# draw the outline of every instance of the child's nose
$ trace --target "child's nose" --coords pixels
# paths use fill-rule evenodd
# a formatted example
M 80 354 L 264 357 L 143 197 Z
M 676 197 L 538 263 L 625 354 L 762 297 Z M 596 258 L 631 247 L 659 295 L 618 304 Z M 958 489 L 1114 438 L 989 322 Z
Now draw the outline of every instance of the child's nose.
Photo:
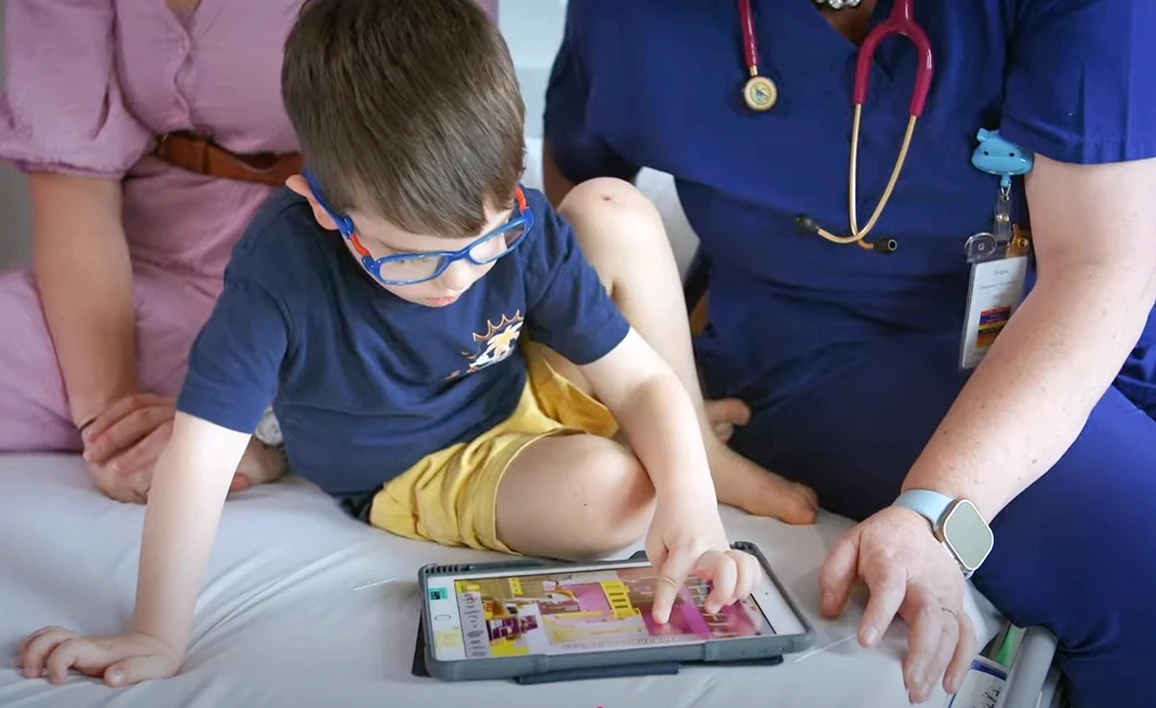
M 472 266 L 466 260 L 459 260 L 449 265 L 449 266 L 439 279 L 441 285 L 446 289 L 456 292 L 464 290 L 476 279 L 476 275 Z

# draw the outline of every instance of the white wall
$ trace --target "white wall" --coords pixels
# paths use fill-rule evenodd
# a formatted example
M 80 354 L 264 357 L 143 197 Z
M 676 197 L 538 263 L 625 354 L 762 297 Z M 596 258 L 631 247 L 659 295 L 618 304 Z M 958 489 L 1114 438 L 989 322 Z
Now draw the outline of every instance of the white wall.
M 544 103 L 544 95 L 551 66 L 561 40 L 565 14 L 566 0 L 499 0 L 499 23 L 511 52 L 526 105 L 527 134 L 532 137 L 540 137 L 542 133 L 542 115 Z
M 541 137 L 544 95 L 551 65 L 561 39 L 567 0 L 499 0 L 499 23 L 506 37 L 518 72 L 518 76 L 526 102 L 527 132 L 531 139 Z M 0 162 L 0 271 L 29 258 L 31 251 L 31 222 L 26 183 L 21 175 L 5 163 Z M 640 177 L 639 185 L 655 199 L 668 217 L 667 227 L 674 243 L 676 257 L 684 273 L 696 244 L 669 185 L 668 177 L 645 171 Z M 3 8 L 5 0 L 0 0 L 0 91 L 3 84 Z M 526 182 L 537 183 L 541 165 L 530 164 Z
M 8 164 L 0 162 L 0 271 L 29 258 L 31 249 L 31 222 L 25 179 Z M 0 0 L 0 90 L 2 90 L 5 75 L 4 66 L 3 33 L 4 1 Z

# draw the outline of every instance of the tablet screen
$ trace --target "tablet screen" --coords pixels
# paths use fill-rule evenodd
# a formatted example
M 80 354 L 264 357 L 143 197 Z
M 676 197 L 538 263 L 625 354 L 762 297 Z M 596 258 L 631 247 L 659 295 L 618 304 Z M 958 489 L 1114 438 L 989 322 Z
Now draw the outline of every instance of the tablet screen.
M 554 655 L 617 650 L 804 632 L 803 627 L 770 579 L 764 576 L 750 596 L 711 615 L 702 608 L 711 586 L 699 578 L 689 577 L 677 596 L 668 624 L 660 625 L 651 616 L 657 577 L 647 562 L 627 561 L 618 566 L 540 572 L 517 570 L 501 573 L 451 575 L 432 577 L 427 588 L 435 658 L 441 661 L 548 654 Z

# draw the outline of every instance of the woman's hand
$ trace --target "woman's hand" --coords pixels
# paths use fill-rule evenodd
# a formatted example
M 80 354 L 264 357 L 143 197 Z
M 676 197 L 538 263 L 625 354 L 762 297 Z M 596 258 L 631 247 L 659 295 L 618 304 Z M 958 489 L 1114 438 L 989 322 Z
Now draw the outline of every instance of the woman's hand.
M 135 394 L 117 400 L 94 419 L 83 432 L 84 455 L 98 487 L 108 496 L 121 502 L 146 503 L 155 464 L 170 439 L 175 411 L 175 400 L 170 397 L 151 394 Z M 250 443 L 230 487 L 230 492 L 237 492 L 256 483 L 271 481 L 284 473 L 284 463 L 279 456 L 254 439 Z
M 84 457 L 100 490 L 117 501 L 145 503 L 151 482 L 153 466 L 169 440 L 175 409 L 174 400 L 170 397 L 148 394 L 135 394 L 118 399 L 105 409 L 83 430 Z
M 675 602 L 686 578 L 693 574 L 710 582 L 713 588 L 705 601 L 704 610 L 712 615 L 750 593 L 761 572 L 754 556 L 730 548 L 718 511 L 718 504 L 710 489 L 701 492 L 683 491 L 659 496 L 645 543 L 646 552 L 658 576 L 652 613 L 655 621 L 661 624 L 668 621 Z
M 863 646 L 874 647 L 897 614 L 906 621 L 909 629 L 909 650 L 904 663 L 904 677 L 911 702 L 923 702 L 930 697 L 934 685 L 945 672 L 943 687 L 949 694 L 958 691 L 976 650 L 976 640 L 970 620 L 963 609 L 964 577 L 956 561 L 934 536 L 926 519 L 907 509 L 891 507 L 877 513 L 845 533 L 832 549 L 819 574 L 823 613 L 829 617 L 837 616 L 847 603 L 854 582 L 861 579 L 868 587 L 870 595 L 860 628 L 859 639 Z
M 22 669 L 26 678 L 38 678 L 47 673 L 49 681 L 54 684 L 64 684 L 71 669 L 84 675 L 102 679 L 108 685 L 114 687 L 126 686 L 145 680 L 171 677 L 177 673 L 182 657 L 181 653 L 159 639 L 140 633 L 104 638 L 81 637 L 61 627 L 46 627 L 25 638 L 18 648 L 16 666 Z

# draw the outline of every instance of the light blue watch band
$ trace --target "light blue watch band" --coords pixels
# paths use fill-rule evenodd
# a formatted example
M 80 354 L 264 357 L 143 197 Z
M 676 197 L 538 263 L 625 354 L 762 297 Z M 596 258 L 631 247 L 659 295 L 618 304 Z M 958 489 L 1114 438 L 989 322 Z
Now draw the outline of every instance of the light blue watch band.
M 933 530 L 938 530 L 944 515 L 955 499 L 931 490 L 913 489 L 902 492 L 892 505 L 910 509 L 925 517 L 932 525 Z
M 892 505 L 910 509 L 920 514 L 930 522 L 933 535 L 955 558 L 966 578 L 970 578 L 985 560 L 993 547 L 994 539 L 991 529 L 974 504 L 965 499 L 955 499 L 931 490 L 916 489 L 901 493 Z

